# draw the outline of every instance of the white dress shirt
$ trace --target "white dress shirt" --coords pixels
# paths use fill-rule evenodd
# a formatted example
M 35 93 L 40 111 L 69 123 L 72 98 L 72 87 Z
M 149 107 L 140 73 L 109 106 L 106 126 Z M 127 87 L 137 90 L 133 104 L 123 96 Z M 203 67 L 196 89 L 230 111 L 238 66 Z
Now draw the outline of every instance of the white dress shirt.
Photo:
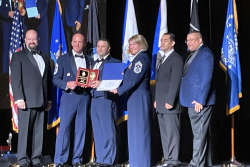
M 162 60 L 161 64 L 165 63 L 164 62 L 174 50 L 175 49 L 172 49 L 170 50 L 166 53 L 163 55 L 162 54 L 162 58 L 165 54 L 165 58 Z
M 74 58 L 77 68 L 77 71 L 79 67 L 84 68 L 86 68 L 86 62 L 85 58 L 75 57 L 76 53 L 72 50 L 72 51 Z M 83 55 L 85 57 L 83 54 L 83 52 L 80 54 L 76 54 L 79 55 Z
M 93 69 L 99 69 L 99 68 L 103 62 L 104 61 L 99 61 L 101 62 L 96 63 Z M 108 57 L 109 54 L 105 56 L 101 59 L 105 59 L 104 60 Z M 101 60 L 100 57 L 98 54 L 99 58 L 96 60 Z

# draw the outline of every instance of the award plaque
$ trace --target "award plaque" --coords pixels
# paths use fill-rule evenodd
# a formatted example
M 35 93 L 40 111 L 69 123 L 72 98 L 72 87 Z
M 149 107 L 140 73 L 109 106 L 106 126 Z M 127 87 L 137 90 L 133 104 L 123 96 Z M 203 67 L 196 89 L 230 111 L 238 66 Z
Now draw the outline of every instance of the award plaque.
M 98 79 L 99 74 L 99 70 L 97 69 L 91 70 L 93 69 L 87 69 L 79 67 L 77 74 L 76 83 L 79 86 L 91 87 L 93 85 L 92 82 L 93 81 L 97 81 Z

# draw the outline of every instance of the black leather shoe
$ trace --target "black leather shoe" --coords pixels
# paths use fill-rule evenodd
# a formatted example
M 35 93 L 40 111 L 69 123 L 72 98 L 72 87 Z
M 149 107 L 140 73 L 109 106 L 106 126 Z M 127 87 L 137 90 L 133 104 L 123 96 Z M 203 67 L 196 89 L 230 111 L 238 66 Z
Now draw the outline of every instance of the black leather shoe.
M 163 163 L 157 165 L 156 167 L 167 167 L 169 165 L 165 162 L 161 162 Z
M 64 164 L 60 163 L 55 165 L 57 166 L 55 167 L 64 167 Z
M 179 165 L 168 164 L 166 167 L 179 167 Z
M 110 165 L 102 163 L 96 163 L 96 167 L 110 167 Z
M 37 164 L 33 165 L 33 167 L 44 167 L 46 166 L 40 163 Z
M 21 167 L 30 167 L 29 164 L 24 164 L 22 165 L 18 165 Z
M 73 167 L 81 167 L 83 165 L 80 163 L 75 163 L 74 162 Z

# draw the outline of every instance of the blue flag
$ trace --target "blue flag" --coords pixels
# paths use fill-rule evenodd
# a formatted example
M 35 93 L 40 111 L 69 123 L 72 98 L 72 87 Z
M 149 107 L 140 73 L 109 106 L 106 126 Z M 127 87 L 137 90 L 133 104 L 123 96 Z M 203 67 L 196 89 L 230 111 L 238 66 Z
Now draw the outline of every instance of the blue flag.
M 161 0 L 160 8 L 159 9 L 157 21 L 155 33 L 153 47 L 152 55 L 151 70 L 151 80 L 155 80 L 155 73 L 157 60 L 157 56 L 160 49 L 160 41 L 163 34 L 168 32 L 167 23 L 167 5 L 166 0 Z
M 234 6 L 235 4 L 233 0 L 229 0 L 228 5 L 227 16 L 222 46 L 221 53 L 220 67 L 224 70 L 226 74 L 227 94 L 227 115 L 231 114 L 238 110 L 239 110 L 240 106 L 239 104 L 239 100 L 242 96 L 242 91 L 241 74 L 240 63 L 238 49 L 237 31 L 236 28 L 238 23 L 237 22 L 237 14 L 235 9 L 234 11 Z
M 67 53 L 67 49 L 65 37 L 64 32 L 63 25 L 61 17 L 61 6 L 59 0 L 57 0 L 56 3 L 56 5 L 54 17 L 52 30 L 50 52 L 51 54 L 51 58 L 54 62 L 56 64 L 58 57 L 62 55 Z M 62 91 L 58 88 L 53 85 L 52 86 L 52 107 L 50 111 L 48 113 L 48 118 L 47 129 L 49 129 L 56 126 L 60 121 L 60 100 L 62 93 Z M 57 69 L 57 64 L 55 67 L 55 72 Z
M 126 67 L 130 64 L 130 60 L 131 56 L 129 52 L 129 44 L 128 42 L 129 38 L 130 38 L 135 35 L 138 34 L 138 30 L 134 7 L 133 0 L 126 0 L 125 14 L 124 16 L 123 35 L 123 47 L 122 62 L 126 65 L 123 67 L 128 68 Z M 118 119 L 116 123 L 118 125 L 122 122 L 127 120 L 128 119 L 127 110 L 127 94 L 123 94 L 120 98 L 118 110 Z

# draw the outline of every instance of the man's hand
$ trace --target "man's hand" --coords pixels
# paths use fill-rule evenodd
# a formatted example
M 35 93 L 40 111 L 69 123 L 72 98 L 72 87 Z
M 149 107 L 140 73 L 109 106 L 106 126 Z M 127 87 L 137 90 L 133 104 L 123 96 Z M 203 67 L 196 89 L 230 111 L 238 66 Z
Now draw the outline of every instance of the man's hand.
M 169 110 L 170 109 L 172 109 L 172 106 L 167 103 L 165 103 L 165 108 Z
M 21 17 L 22 15 L 23 17 L 26 13 L 26 10 L 24 9 L 22 9 Z
M 40 19 L 40 14 L 39 14 L 34 18 Z
M 9 17 L 12 18 L 13 18 L 14 12 L 15 11 L 9 11 L 8 14 Z
M 80 31 L 79 30 L 81 27 L 81 23 L 76 20 L 75 22 L 76 26 L 76 31 Z
M 17 103 L 17 107 L 20 109 L 25 109 L 26 107 L 25 102 L 23 101 L 21 101 Z
M 100 85 L 100 81 L 93 81 L 92 83 L 94 84 L 90 87 L 95 88 L 96 88 Z
M 195 101 L 193 101 L 192 104 L 195 104 L 195 110 L 198 114 L 203 108 L 203 105 Z
M 75 81 L 68 81 L 66 86 L 70 89 L 73 90 L 74 90 L 77 85 Z
M 117 91 L 117 89 L 112 89 L 114 90 L 109 91 L 115 94 L 119 93 Z
M 156 108 L 156 100 L 154 103 L 154 108 Z
M 45 111 L 49 111 L 50 110 L 52 106 L 52 102 L 50 101 L 48 101 L 47 105 L 47 109 L 46 107 Z

